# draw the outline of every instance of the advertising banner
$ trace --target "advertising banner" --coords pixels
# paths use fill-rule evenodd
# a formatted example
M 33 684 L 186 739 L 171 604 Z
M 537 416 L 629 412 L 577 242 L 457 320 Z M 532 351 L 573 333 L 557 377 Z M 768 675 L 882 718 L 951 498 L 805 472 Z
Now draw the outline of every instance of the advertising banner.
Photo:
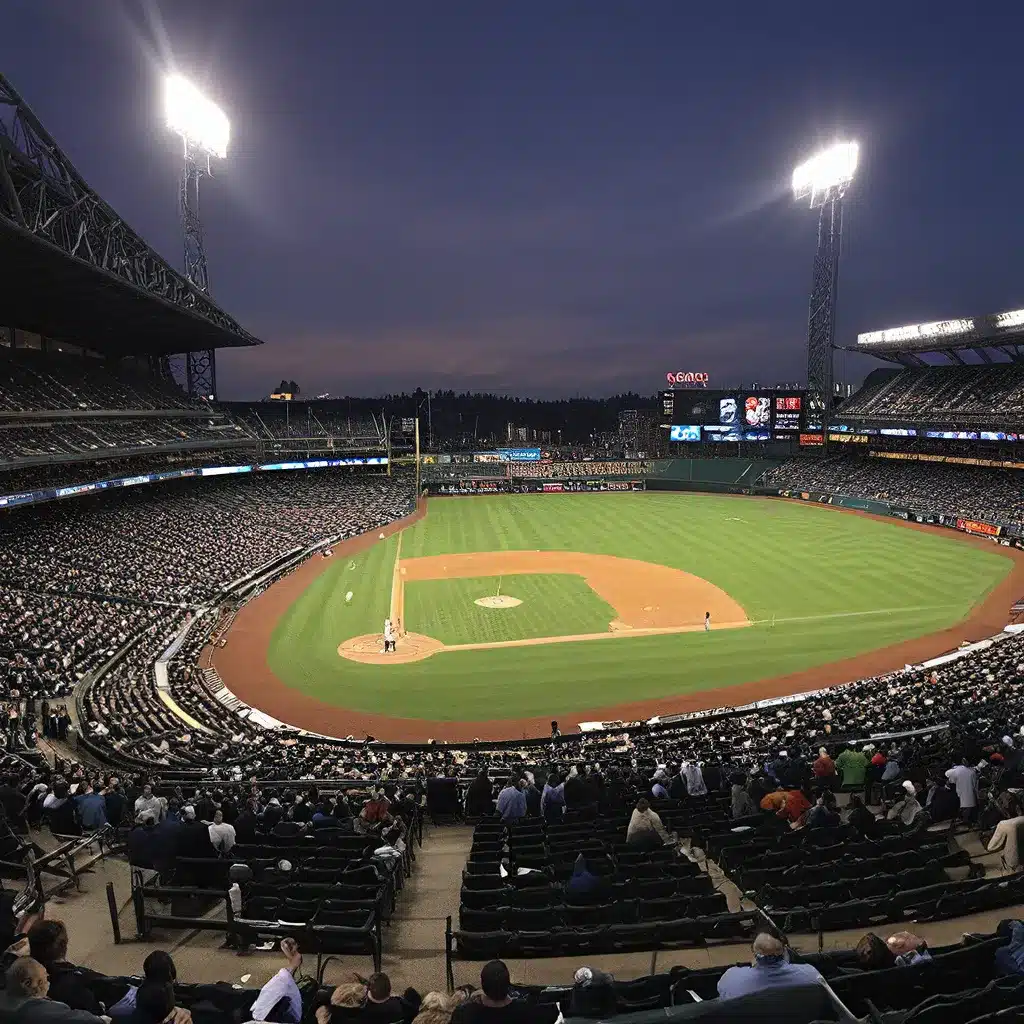
M 956 521 L 956 528 L 968 533 L 996 537 L 1001 534 L 1001 527 L 986 522 L 969 519 L 958 518 Z

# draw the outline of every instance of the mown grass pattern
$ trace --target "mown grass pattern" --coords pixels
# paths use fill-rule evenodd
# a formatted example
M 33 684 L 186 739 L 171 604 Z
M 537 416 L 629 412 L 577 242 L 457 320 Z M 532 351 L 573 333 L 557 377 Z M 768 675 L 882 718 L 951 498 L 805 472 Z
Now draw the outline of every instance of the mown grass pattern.
M 358 556 L 333 563 L 283 616 L 271 640 L 268 663 L 282 681 L 330 703 L 366 711 L 437 720 L 486 720 L 562 714 L 624 702 L 744 683 L 809 668 L 942 629 L 960 620 L 1010 570 L 1011 562 L 997 551 L 968 547 L 938 529 L 926 532 L 806 504 L 695 494 L 644 493 L 481 497 L 431 500 L 428 517 L 403 534 L 402 557 L 473 551 L 528 549 L 596 552 L 662 563 L 701 576 L 730 593 L 757 624 L 748 629 L 451 653 L 406 666 L 381 668 L 354 664 L 338 657 L 337 644 L 351 636 L 379 630 L 389 606 L 396 540 L 382 542 Z M 343 604 L 348 588 L 357 594 L 351 606 Z
M 521 574 L 523 575 L 412 581 L 405 584 L 405 628 L 433 637 L 449 645 L 607 632 L 616 611 L 592 590 L 580 576 L 569 574 Z M 475 600 L 497 594 L 500 579 L 502 594 L 519 599 L 523 603 L 515 607 L 494 609 L 477 606 Z

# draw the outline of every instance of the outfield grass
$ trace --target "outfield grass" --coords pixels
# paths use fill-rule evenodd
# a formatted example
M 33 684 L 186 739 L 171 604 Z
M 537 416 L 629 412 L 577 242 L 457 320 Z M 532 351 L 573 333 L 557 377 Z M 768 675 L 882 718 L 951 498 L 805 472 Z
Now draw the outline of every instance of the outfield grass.
M 515 576 L 463 578 L 413 581 L 405 584 L 404 626 L 408 630 L 430 636 L 448 645 L 504 641 L 551 636 L 607 632 L 616 611 L 592 590 L 580 576 L 568 574 L 524 574 Z M 502 594 L 519 599 L 523 603 L 513 608 L 484 608 L 473 603 L 479 598 L 496 595 L 500 579 Z
M 630 493 L 432 499 L 427 517 L 403 533 L 402 557 L 474 551 L 537 549 L 602 553 L 662 563 L 708 579 L 738 600 L 755 624 L 749 629 L 449 653 L 406 666 L 368 667 L 338 657 L 337 645 L 353 635 L 378 631 L 388 610 L 396 541 L 381 542 L 355 558 L 335 560 L 284 615 L 271 640 L 268 663 L 282 681 L 331 704 L 404 717 L 449 720 L 486 720 L 563 713 L 758 680 L 820 665 L 939 630 L 958 622 L 1012 567 L 1006 556 L 963 544 L 940 530 L 918 531 L 809 504 L 697 494 Z M 350 607 L 342 599 L 349 588 L 357 595 Z

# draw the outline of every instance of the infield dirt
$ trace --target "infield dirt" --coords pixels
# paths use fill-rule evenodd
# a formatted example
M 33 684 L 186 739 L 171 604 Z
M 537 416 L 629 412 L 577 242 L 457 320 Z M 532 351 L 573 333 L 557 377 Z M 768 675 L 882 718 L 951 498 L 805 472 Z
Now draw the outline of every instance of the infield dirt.
M 328 561 L 315 555 L 240 610 L 223 647 L 204 649 L 201 664 L 215 666 L 226 686 L 241 700 L 279 720 L 316 733 L 342 737 L 371 735 L 392 742 L 499 740 L 543 736 L 549 732 L 549 717 L 458 722 L 411 719 L 349 710 L 325 703 L 286 685 L 272 672 L 266 660 L 272 632 L 284 613 L 326 567 Z M 574 721 L 636 721 L 656 715 L 702 710 L 808 691 L 898 669 L 953 650 L 962 643 L 979 640 L 999 632 L 1007 622 L 1011 605 L 1024 594 L 1024 555 L 1008 547 L 1000 551 L 1015 562 L 1012 569 L 963 620 L 948 629 L 804 671 L 749 683 L 597 708 L 581 708 L 573 717 Z M 422 501 L 414 515 L 335 546 L 335 557 L 353 554 L 375 544 L 381 531 L 388 537 L 426 515 L 426 503 Z M 934 532 L 935 528 L 856 511 L 831 507 L 833 514 L 865 516 L 908 529 Z M 950 531 L 948 536 L 991 551 L 992 541 Z M 737 496 L 735 501 L 777 501 L 782 499 Z

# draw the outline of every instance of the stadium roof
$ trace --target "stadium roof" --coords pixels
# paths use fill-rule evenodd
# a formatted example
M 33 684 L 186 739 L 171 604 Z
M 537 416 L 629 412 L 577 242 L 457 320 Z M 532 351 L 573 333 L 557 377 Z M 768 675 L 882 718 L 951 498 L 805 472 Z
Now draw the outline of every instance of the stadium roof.
M 0 279 L 3 283 L 0 319 L 4 324 L 78 344 L 112 355 L 168 354 L 261 343 L 160 257 L 91 189 L 17 93 L 0 74 Z
M 872 355 L 888 361 L 914 367 L 928 366 L 928 362 L 922 358 L 922 354 L 939 354 L 955 365 L 973 363 L 1018 362 L 1024 360 L 1024 308 L 995 314 L 909 325 L 858 334 L 856 346 L 848 346 L 846 350 Z M 966 353 L 973 353 L 972 358 L 963 358 Z

